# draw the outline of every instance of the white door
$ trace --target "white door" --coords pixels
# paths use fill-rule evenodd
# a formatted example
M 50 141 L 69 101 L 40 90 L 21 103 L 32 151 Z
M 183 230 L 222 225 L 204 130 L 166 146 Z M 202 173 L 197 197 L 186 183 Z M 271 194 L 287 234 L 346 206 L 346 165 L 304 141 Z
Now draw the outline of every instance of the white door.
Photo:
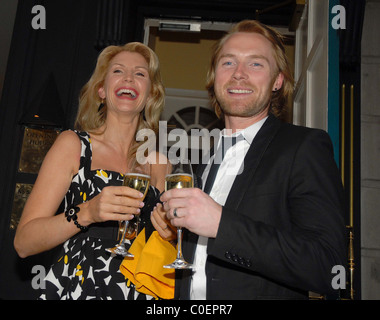
M 328 73 L 328 1 L 310 0 L 305 6 L 296 34 L 295 72 L 296 88 L 294 96 L 294 101 L 293 120 L 295 124 L 304 125 L 310 127 L 315 127 L 327 130 L 328 89 L 327 85 Z
M 331 15 L 335 4 L 336 0 L 307 0 L 296 32 L 295 61 L 295 76 L 296 84 L 294 96 L 293 115 L 293 123 L 310 127 L 319 128 L 325 130 L 329 133 L 333 143 L 335 156 L 337 163 L 339 159 L 339 50 L 339 43 L 337 32 L 332 26 L 331 19 L 335 16 Z

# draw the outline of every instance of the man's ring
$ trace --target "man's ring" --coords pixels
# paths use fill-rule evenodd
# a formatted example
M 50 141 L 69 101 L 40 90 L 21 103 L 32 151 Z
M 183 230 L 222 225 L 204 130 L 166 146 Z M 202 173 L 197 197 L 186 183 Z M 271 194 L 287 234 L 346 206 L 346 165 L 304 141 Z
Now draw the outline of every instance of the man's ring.
M 177 208 L 175 208 L 173 212 L 174 217 L 178 218 L 177 212 Z

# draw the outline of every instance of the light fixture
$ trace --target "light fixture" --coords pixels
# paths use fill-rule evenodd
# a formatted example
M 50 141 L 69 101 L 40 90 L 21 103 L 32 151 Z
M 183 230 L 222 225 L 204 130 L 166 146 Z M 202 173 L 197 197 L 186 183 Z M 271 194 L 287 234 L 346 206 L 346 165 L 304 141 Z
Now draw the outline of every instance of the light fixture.
M 168 31 L 187 32 L 201 32 L 201 23 L 193 23 L 185 22 L 187 23 L 181 22 L 173 22 L 171 21 L 165 22 L 164 21 L 159 23 L 159 30 L 162 31 Z

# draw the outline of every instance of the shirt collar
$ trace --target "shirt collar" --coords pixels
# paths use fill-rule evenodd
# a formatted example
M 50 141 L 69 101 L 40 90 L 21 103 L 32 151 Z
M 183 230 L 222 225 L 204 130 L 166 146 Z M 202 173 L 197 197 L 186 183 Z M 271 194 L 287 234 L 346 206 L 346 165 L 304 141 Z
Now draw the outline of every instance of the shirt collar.
M 223 129 L 221 132 L 220 137 L 223 136 L 234 136 L 243 135 L 244 139 L 251 145 L 251 144 L 257 133 L 260 129 L 268 117 L 268 116 L 246 128 L 245 129 L 239 130 L 232 134 L 228 132 L 230 130 L 228 129 Z

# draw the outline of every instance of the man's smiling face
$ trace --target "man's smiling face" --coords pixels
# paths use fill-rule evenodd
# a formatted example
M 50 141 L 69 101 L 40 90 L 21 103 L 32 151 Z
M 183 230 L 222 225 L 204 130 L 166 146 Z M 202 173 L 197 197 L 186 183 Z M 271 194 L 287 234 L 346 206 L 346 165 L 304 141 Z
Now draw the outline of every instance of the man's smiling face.
M 273 49 L 270 42 L 262 35 L 255 33 L 251 33 L 239 32 L 232 35 L 227 39 L 220 53 L 215 72 L 215 94 L 225 116 L 244 117 L 252 117 L 268 111 L 272 90 L 281 88 L 282 78 L 282 74 L 278 75 Z

